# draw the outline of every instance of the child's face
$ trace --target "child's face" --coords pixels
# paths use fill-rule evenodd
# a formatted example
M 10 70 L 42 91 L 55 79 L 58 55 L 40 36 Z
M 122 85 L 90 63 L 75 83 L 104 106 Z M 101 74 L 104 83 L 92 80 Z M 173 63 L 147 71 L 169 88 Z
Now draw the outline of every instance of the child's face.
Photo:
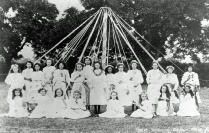
M 90 65 L 90 59 L 85 59 L 85 63 L 86 65 Z
M 108 73 L 112 73 L 112 68 L 110 67 L 108 67 L 107 71 L 108 69 Z
M 156 70 L 158 68 L 158 64 L 157 63 L 153 63 L 152 67 L 154 67 L 152 68 Z
M 40 66 L 39 65 L 35 65 L 35 70 L 38 71 L 40 70 Z
M 162 92 L 165 93 L 167 88 L 164 86 L 162 88 Z
M 115 100 L 117 96 L 117 94 L 116 93 L 112 93 L 111 96 L 112 99 Z
M 20 91 L 15 91 L 15 96 L 20 96 Z
M 131 67 L 132 65 L 132 69 L 136 69 L 137 68 L 137 64 L 136 63 L 132 63 Z
M 64 67 L 64 66 L 61 62 L 59 65 L 60 70 L 61 69 L 65 68 Z
M 173 71 L 173 69 L 172 68 L 168 68 L 168 73 L 172 73 Z
M 46 64 L 47 62 L 47 66 L 51 66 L 52 62 L 51 60 L 47 60 Z
M 62 91 L 60 89 L 56 91 L 56 93 L 57 97 L 61 97 L 62 95 Z
M 192 72 L 192 67 L 188 67 L 188 71 L 191 72 Z
M 74 93 L 74 98 L 76 99 L 80 99 L 80 93 Z
M 189 87 L 185 87 L 185 91 L 188 93 L 190 90 L 190 88 Z
M 43 97 L 44 96 L 46 95 L 46 91 L 45 90 L 41 90 L 40 93 Z
M 31 63 L 27 62 L 26 66 L 27 68 L 31 68 L 32 67 Z
M 143 101 L 147 99 L 147 95 L 146 94 L 142 94 L 141 97 L 141 98 Z
M 119 72 L 121 72 L 125 69 L 124 68 L 121 64 L 118 68 Z
M 82 65 L 78 64 L 80 65 L 75 66 L 77 67 L 77 71 L 81 71 L 82 69 Z
M 94 65 L 96 69 L 99 69 L 100 68 L 100 64 L 98 63 L 97 63 Z
M 18 73 L 18 67 L 14 67 L 13 70 L 14 73 Z

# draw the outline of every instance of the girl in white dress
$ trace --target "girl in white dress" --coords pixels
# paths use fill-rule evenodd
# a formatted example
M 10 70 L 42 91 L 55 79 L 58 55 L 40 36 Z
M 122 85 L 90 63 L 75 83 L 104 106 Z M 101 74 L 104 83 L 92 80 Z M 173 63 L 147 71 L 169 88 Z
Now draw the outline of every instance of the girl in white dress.
M 190 86 L 186 86 L 185 89 L 184 88 L 181 96 L 180 94 L 180 102 L 179 111 L 177 113 L 178 116 L 198 116 L 201 114 L 197 111 L 197 107 L 195 103 L 194 95 L 193 91 L 192 91 Z
M 45 83 L 44 80 L 44 74 L 41 70 L 41 64 L 37 63 L 34 65 L 34 70 L 32 74 L 32 88 L 30 94 L 31 92 L 31 97 L 30 96 L 29 103 L 30 103 L 31 98 L 36 98 L 36 97 L 40 95 L 38 92 L 39 89 L 42 88 Z
M 153 117 L 152 104 L 148 99 L 148 98 L 147 94 L 143 92 L 143 93 L 139 95 L 139 103 L 136 103 L 136 107 L 137 105 L 139 109 L 138 109 L 131 114 L 130 116 L 133 117 L 140 117 L 145 118 L 149 119 L 147 118 L 151 118 Z
M 106 95 L 106 77 L 105 73 L 102 69 L 101 63 L 99 62 L 95 62 L 94 64 L 94 68 L 93 72 L 89 78 L 88 83 L 89 81 L 90 93 L 90 105 L 94 105 L 95 113 L 98 114 L 100 113 L 100 106 L 102 105 L 106 105 L 107 98 Z
M 163 76 L 164 83 L 169 85 L 169 89 L 171 90 L 169 90 L 171 94 L 170 101 L 171 105 L 170 105 L 172 109 L 174 105 L 179 103 L 179 101 L 178 90 L 177 90 L 179 86 L 179 82 L 176 74 L 173 73 L 174 67 L 172 66 L 167 66 L 166 68 L 168 72 L 168 73 Z
M 71 74 L 71 82 L 73 82 L 72 92 L 74 92 L 75 90 L 79 90 L 81 92 L 82 98 L 84 104 L 88 104 L 89 106 L 89 97 L 87 100 L 86 89 L 85 90 L 84 85 L 83 83 L 85 79 L 84 74 L 83 68 L 83 64 L 81 63 L 76 63 L 75 67 L 75 71 Z M 71 93 L 71 98 L 74 96 L 73 93 Z
M 66 68 L 65 64 L 63 62 L 59 62 L 58 65 L 58 70 L 57 68 L 54 72 L 53 84 L 54 90 L 58 88 L 61 88 L 63 90 L 64 94 L 63 96 L 67 95 L 66 94 L 67 86 L 71 85 L 70 84 L 70 76 L 68 70 Z
M 85 65 L 83 69 L 84 73 L 85 80 L 86 78 L 88 80 L 90 75 L 92 74 L 94 68 L 91 66 L 92 62 L 91 58 L 87 56 L 87 57 L 84 58 L 84 63 Z
M 160 87 L 162 86 L 162 82 L 163 74 L 158 68 L 158 62 L 154 61 L 153 62 L 153 66 L 152 64 L 153 69 L 148 71 L 146 80 L 148 85 L 147 92 L 148 98 L 152 104 L 153 108 L 153 111 L 154 115 L 157 115 L 156 112 L 157 107 L 158 99 L 160 95 Z
M 107 82 L 107 90 L 106 95 L 107 93 L 107 98 L 109 101 L 111 94 L 112 91 L 115 91 L 115 86 L 116 82 L 114 81 L 116 81 L 114 73 L 114 67 L 111 65 L 107 65 L 105 69 L 106 76 Z
M 52 65 L 52 59 L 47 59 L 46 62 L 46 67 L 44 68 L 43 69 L 45 83 L 44 87 L 47 91 L 47 95 L 52 98 L 53 98 L 53 77 L 54 71 L 57 69 L 53 66 Z
M 85 118 L 90 116 L 91 115 L 89 111 L 87 110 L 86 109 L 85 104 L 83 102 L 82 97 L 80 91 L 76 90 L 73 93 L 73 97 L 74 98 L 70 99 L 68 106 L 68 107 L 70 110 L 70 112 L 71 112 L 72 109 L 73 111 L 73 113 L 70 113 L 67 114 L 69 115 L 68 118 L 75 119 Z
M 194 67 L 190 66 L 188 67 L 188 71 L 184 73 L 181 81 L 181 84 L 185 86 L 186 85 L 188 86 L 189 85 L 194 94 L 196 94 L 197 99 L 196 103 L 201 103 L 201 100 L 199 94 L 200 89 L 200 85 L 198 75 L 197 73 L 193 72 L 193 68 Z
M 126 73 L 122 70 L 124 70 L 124 64 L 122 63 L 118 63 L 117 66 L 119 71 L 115 74 L 116 84 L 116 92 L 118 92 L 118 96 L 120 103 L 124 106 L 131 106 L 132 104 L 132 95 L 130 90 L 130 86 L 129 88 L 127 82 L 128 82 L 128 78 L 127 73 Z
M 43 88 L 39 89 L 38 93 L 39 91 L 40 95 L 38 97 L 34 98 L 34 100 L 37 104 L 36 108 L 33 110 L 29 117 L 30 118 L 38 118 L 47 117 L 51 115 L 49 113 L 52 111 L 51 108 L 52 101 L 51 103 L 51 98 L 48 97 L 48 95 L 46 95 L 47 91 L 46 89 Z
M 13 88 L 12 95 L 12 99 L 9 104 L 9 112 L 6 114 L 1 114 L 0 116 L 16 117 L 24 117 L 28 116 L 28 112 L 26 110 L 23 106 L 22 89 L 18 88 L 14 89 Z
M 26 68 L 27 69 L 23 70 L 22 74 L 24 77 L 24 79 L 25 83 L 24 81 L 25 91 L 25 96 L 27 104 L 27 108 L 29 109 L 29 103 L 32 93 L 32 81 L 33 67 L 33 63 L 31 61 L 27 61 L 26 64 Z
M 126 116 L 126 114 L 124 112 L 124 107 L 121 105 L 119 99 L 118 101 L 118 97 L 117 92 L 113 91 L 111 93 L 111 97 L 110 99 L 107 103 L 107 105 L 106 112 L 105 112 L 101 114 L 99 114 L 100 117 L 113 118 L 122 118 Z
M 166 84 L 162 86 L 160 90 L 160 94 L 157 110 L 157 115 L 162 116 L 168 116 L 175 115 L 175 111 L 174 113 L 173 111 L 170 107 L 170 99 L 171 95 L 169 90 L 169 86 L 168 88 L 167 84 Z
M 135 106 L 134 108 L 135 103 L 137 103 L 139 98 L 138 98 L 141 93 L 142 93 L 142 89 L 141 85 L 144 81 L 141 71 L 137 69 L 138 62 L 136 60 L 132 60 L 130 64 L 132 68 L 132 70 L 130 70 L 127 72 L 128 78 L 128 87 L 130 87 L 131 92 L 133 100 L 132 109 L 133 112 L 135 109 L 134 110 Z
M 18 88 L 20 88 L 22 90 L 24 85 L 24 78 L 20 72 L 20 69 L 18 65 L 17 64 L 13 64 L 12 66 L 11 64 L 11 68 L 9 73 L 5 80 L 5 83 L 9 85 L 10 85 L 9 91 L 8 92 L 7 101 L 9 104 L 12 99 L 12 93 L 13 89 Z M 25 102 L 25 95 L 23 91 L 22 91 L 23 95 L 23 98 Z

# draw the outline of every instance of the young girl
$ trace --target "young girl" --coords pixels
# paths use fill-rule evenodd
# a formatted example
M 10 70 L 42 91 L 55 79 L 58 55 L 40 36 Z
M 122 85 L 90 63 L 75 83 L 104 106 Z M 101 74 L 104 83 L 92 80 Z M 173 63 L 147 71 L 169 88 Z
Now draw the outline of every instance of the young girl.
M 13 64 L 12 66 L 11 64 L 11 68 L 8 76 L 6 77 L 5 82 L 9 85 L 10 85 L 9 91 L 8 92 L 7 101 L 9 104 L 12 99 L 12 93 L 13 89 L 18 88 L 22 89 L 21 90 L 23 89 L 24 83 L 24 77 L 23 77 L 21 73 L 20 75 L 20 69 L 18 65 L 17 64 Z M 24 94 L 22 90 L 23 95 L 24 101 L 25 99 L 25 94 Z
M 106 76 L 107 82 L 107 99 L 109 99 L 111 95 L 111 93 L 113 90 L 114 88 L 115 90 L 115 83 L 116 85 L 115 81 L 116 79 L 115 78 L 114 71 L 114 67 L 111 65 L 107 65 L 105 69 Z
M 131 106 L 132 104 L 132 95 L 129 87 L 128 86 L 127 81 L 128 83 L 128 78 L 127 73 L 126 73 L 122 70 L 124 70 L 124 65 L 123 63 L 119 63 L 118 62 L 117 67 L 119 71 L 115 74 L 116 90 L 118 92 L 118 96 L 120 103 L 124 106 Z
M 41 94 L 38 97 L 34 98 L 34 99 L 37 104 L 36 108 L 33 110 L 29 117 L 30 118 L 37 118 L 48 117 L 49 113 L 49 112 L 53 111 L 51 109 L 51 99 L 46 95 L 47 91 L 45 88 L 42 88 L 37 91 Z
M 12 99 L 9 104 L 9 110 L 8 114 L 4 114 L 0 115 L 1 116 L 17 117 L 24 117 L 28 116 L 28 112 L 26 110 L 23 106 L 23 102 L 22 95 L 23 97 L 22 93 L 22 89 L 18 88 L 14 88 L 16 89 L 13 89 L 12 94 Z
M 83 103 L 85 104 L 89 101 L 85 98 L 87 98 L 86 96 L 86 92 L 84 87 L 83 82 L 85 78 L 84 76 L 83 65 L 82 63 L 76 63 L 75 67 L 75 71 L 71 74 L 71 82 L 73 82 L 72 92 L 76 91 L 74 90 L 79 90 L 81 92 Z M 72 99 L 73 95 L 71 92 L 71 97 Z
M 37 98 L 35 97 L 39 96 L 38 90 L 44 85 L 44 74 L 41 70 L 41 64 L 37 63 L 34 65 L 34 70 L 32 74 L 32 88 L 30 93 L 31 95 L 29 99 L 30 99 L 29 101 L 29 103 L 32 98 Z
M 124 112 L 124 106 L 123 108 L 118 99 L 117 92 L 113 91 L 111 93 L 111 97 L 110 99 L 107 103 L 107 111 L 101 114 L 99 114 L 100 117 L 115 118 L 122 118 L 126 116 L 126 114 Z
M 91 88 L 90 93 L 90 105 L 94 105 L 95 113 L 98 114 L 100 113 L 100 106 L 102 105 L 106 105 L 107 98 L 106 95 L 106 78 L 105 73 L 102 69 L 101 63 L 99 62 L 95 62 L 94 65 L 94 69 L 92 74 L 89 80 L 89 87 Z
M 195 102 L 194 95 L 193 91 L 192 91 L 190 86 L 186 86 L 183 90 L 182 95 L 180 95 L 180 102 L 179 111 L 177 113 L 178 116 L 197 116 L 201 114 L 197 111 L 197 108 Z
M 85 65 L 83 69 L 85 79 L 89 80 L 88 79 L 90 78 L 90 74 L 91 75 L 94 68 L 91 66 L 92 62 L 91 58 L 87 56 L 87 57 L 84 58 L 84 63 Z
M 137 69 L 138 62 L 136 60 L 132 60 L 130 66 L 131 64 L 132 70 L 130 70 L 127 72 L 128 78 L 128 85 L 130 88 L 132 92 L 132 96 L 133 102 L 132 107 L 132 111 L 134 111 L 134 106 L 136 102 L 137 104 L 138 100 L 138 96 L 142 93 L 142 89 L 141 85 L 144 81 L 141 71 Z
M 157 110 L 157 115 L 164 116 L 175 115 L 175 113 L 171 110 L 170 105 L 170 99 L 171 95 L 169 89 L 170 88 L 166 85 L 163 85 L 160 90 L 160 94 Z
M 190 66 L 188 67 L 188 71 L 184 73 L 181 81 L 181 84 L 185 86 L 185 85 L 189 86 L 188 85 L 190 86 L 192 91 L 194 92 L 192 93 L 196 92 L 197 100 L 196 102 L 199 103 L 201 103 L 201 100 L 199 94 L 200 89 L 199 91 L 199 89 L 200 85 L 198 75 L 197 73 L 193 72 L 193 68 L 194 67 Z
M 68 114 L 68 118 L 74 119 L 85 118 L 90 116 L 91 115 L 89 111 L 87 110 L 86 109 L 85 104 L 83 102 L 80 91 L 76 90 L 73 93 L 73 97 L 74 98 L 70 99 L 68 106 L 69 110 L 70 108 L 70 113 L 72 109 L 73 111 L 74 112 L 70 114 L 69 112 Z
M 62 89 L 60 88 L 59 88 L 55 90 L 55 95 L 53 100 L 53 104 L 51 105 L 53 105 L 50 112 L 47 113 L 49 114 L 45 117 L 50 118 L 63 118 L 67 117 L 67 113 L 68 113 L 72 114 L 67 110 L 67 105 L 64 99 L 63 94 L 64 94 Z
M 131 114 L 131 117 L 138 117 L 147 118 L 151 118 L 153 117 L 152 108 L 152 104 L 148 99 L 148 98 L 147 94 L 143 92 L 143 93 L 139 95 L 139 103 L 136 103 L 136 105 L 140 108 L 138 109 Z
M 31 92 L 32 88 L 32 81 L 33 67 L 33 63 L 31 61 L 27 61 L 26 64 L 26 68 L 27 69 L 23 70 L 22 74 L 24 77 L 25 93 L 26 102 L 29 102 L 32 94 Z M 29 108 L 29 103 L 28 106 Z
M 162 82 L 163 74 L 158 68 L 158 62 L 154 61 L 153 62 L 152 66 L 153 68 L 152 70 L 148 71 L 146 80 L 148 84 L 147 92 L 148 98 L 152 104 L 153 108 L 153 111 L 154 115 L 157 115 L 156 112 L 158 100 L 160 93 L 160 87 L 162 86 Z
M 58 70 L 57 68 L 54 72 L 53 85 L 54 88 L 61 88 L 63 90 L 64 94 L 63 96 L 67 95 L 66 94 L 67 86 L 70 85 L 70 78 L 68 70 L 66 68 L 64 63 L 63 62 L 59 62 L 58 65 Z
M 56 68 L 53 66 L 52 65 L 52 59 L 47 59 L 46 62 L 46 66 L 43 70 L 44 75 L 45 83 L 44 87 L 47 89 L 47 95 L 52 98 L 53 98 L 53 83 L 52 85 L 53 79 L 53 75 Z

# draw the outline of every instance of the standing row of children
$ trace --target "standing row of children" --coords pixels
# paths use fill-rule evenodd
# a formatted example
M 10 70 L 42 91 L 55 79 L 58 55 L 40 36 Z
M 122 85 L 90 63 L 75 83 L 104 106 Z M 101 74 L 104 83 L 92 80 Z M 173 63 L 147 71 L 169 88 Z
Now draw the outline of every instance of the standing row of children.
M 197 91 L 196 94 L 195 87 L 199 84 L 198 75 L 192 71 L 190 67 L 183 77 L 181 82 L 185 87 L 179 97 L 177 90 L 179 86 L 177 75 L 173 73 L 174 67 L 170 66 L 167 67 L 168 73 L 164 75 L 158 68 L 158 63 L 153 61 L 153 69 L 148 72 L 146 80 L 148 84 L 147 92 L 143 92 L 141 85 L 144 81 L 141 71 L 137 69 L 138 63 L 136 60 L 132 60 L 130 64 L 132 69 L 127 72 L 124 72 L 124 63 L 118 63 L 117 66 L 118 72 L 114 74 L 114 68 L 111 64 L 107 66 L 103 72 L 102 66 L 100 62 L 94 62 L 93 68 L 91 65 L 91 58 L 87 57 L 84 60 L 84 64 L 80 63 L 76 63 L 74 72 L 69 77 L 69 72 L 65 68 L 65 63 L 59 62 L 57 70 L 52 64 L 52 60 L 48 59 L 46 62 L 46 67 L 41 71 L 41 64 L 36 63 L 32 69 L 33 63 L 29 61 L 26 64 L 26 69 L 20 74 L 18 65 L 12 65 L 11 72 L 6 78 L 5 82 L 10 85 L 7 100 L 10 106 L 10 112 L 5 116 L 10 116 L 36 118 L 46 117 L 49 118 L 58 118 L 56 117 L 76 119 L 90 116 L 90 106 L 94 107 L 94 114 L 99 114 L 100 117 L 106 117 L 110 118 L 117 117 L 125 117 L 124 108 L 126 106 L 132 106 L 133 114 L 132 112 L 131 117 L 138 117 L 151 118 L 156 115 L 164 116 L 175 115 L 173 108 L 173 104 L 179 103 L 180 98 L 180 105 L 177 115 L 182 116 L 194 116 L 199 115 L 195 102 L 195 97 L 198 96 L 198 102 L 201 102 Z M 27 103 L 28 111 L 32 108 L 30 103 L 36 103 L 37 105 L 30 115 L 22 105 L 22 103 Z M 105 114 L 100 112 L 101 105 L 107 105 Z M 136 107 L 138 109 L 134 111 Z

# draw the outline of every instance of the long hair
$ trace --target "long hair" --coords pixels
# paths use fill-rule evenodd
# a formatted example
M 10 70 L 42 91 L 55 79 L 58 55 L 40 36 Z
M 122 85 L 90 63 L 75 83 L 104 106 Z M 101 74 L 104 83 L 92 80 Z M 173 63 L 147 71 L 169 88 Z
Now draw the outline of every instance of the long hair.
M 166 96 L 169 100 L 171 95 L 171 94 L 167 85 L 162 85 L 160 89 L 160 99 L 162 96 L 162 88 L 165 87 L 166 87 L 166 93 L 165 91 L 166 95 Z
M 27 63 L 30 63 L 31 64 L 31 68 L 33 68 L 33 62 L 31 61 L 26 61 L 25 66 L 25 70 L 27 67 Z
M 191 86 L 185 86 L 185 88 L 183 90 L 186 96 L 187 93 L 190 93 L 191 97 L 195 96 L 194 95 L 193 91 L 191 90 Z M 186 87 L 190 88 L 189 89 L 189 92 L 186 92 Z
M 9 72 L 10 73 L 14 73 L 14 69 L 13 71 L 14 67 L 16 67 L 18 68 L 18 73 L 22 73 L 21 72 L 20 68 L 18 64 L 12 64 L 10 69 Z
M 63 64 L 64 68 L 63 66 L 63 69 L 67 69 L 67 67 L 66 63 L 62 62 L 59 62 L 56 66 L 57 69 L 61 69 L 59 67 L 60 64 Z
M 118 99 L 118 93 L 116 91 L 112 91 L 111 94 L 112 96 L 112 93 L 116 93 L 117 96 L 116 97 L 117 101 Z M 111 95 L 110 98 L 111 99 L 112 99 Z
M 96 68 L 95 69 L 95 64 L 99 64 L 100 66 L 99 70 L 100 69 L 103 70 L 101 62 L 97 61 L 95 62 L 94 63 L 93 68 L 93 72 Z
M 57 95 L 58 94 L 56 94 L 58 90 L 61 90 L 62 94 L 60 95 L 63 96 L 63 90 L 61 88 L 57 88 L 55 91 L 55 95 L 54 96 L 56 99 Z
M 40 68 L 39 71 L 42 71 L 42 65 L 39 63 L 35 63 L 33 67 L 33 70 L 36 71 L 35 67 L 37 64 Z
M 90 60 L 90 66 L 92 63 L 92 59 L 89 57 L 84 57 L 83 61 L 86 67 L 86 65 L 85 60 L 88 59 Z
M 16 95 L 15 96 L 15 91 L 19 91 L 20 93 L 20 97 L 22 97 L 23 96 L 22 91 L 20 88 L 15 88 L 14 90 L 13 88 L 12 95 L 12 99 L 14 99 Z
M 108 69 L 111 68 L 112 68 L 112 73 L 113 75 L 115 73 L 115 69 L 113 67 L 109 66 L 106 68 L 105 69 L 105 74 L 108 74 Z
M 146 99 L 149 100 L 148 97 L 147 93 L 144 92 L 140 94 L 139 97 L 139 104 L 143 103 L 142 102 L 142 95 L 146 95 Z

